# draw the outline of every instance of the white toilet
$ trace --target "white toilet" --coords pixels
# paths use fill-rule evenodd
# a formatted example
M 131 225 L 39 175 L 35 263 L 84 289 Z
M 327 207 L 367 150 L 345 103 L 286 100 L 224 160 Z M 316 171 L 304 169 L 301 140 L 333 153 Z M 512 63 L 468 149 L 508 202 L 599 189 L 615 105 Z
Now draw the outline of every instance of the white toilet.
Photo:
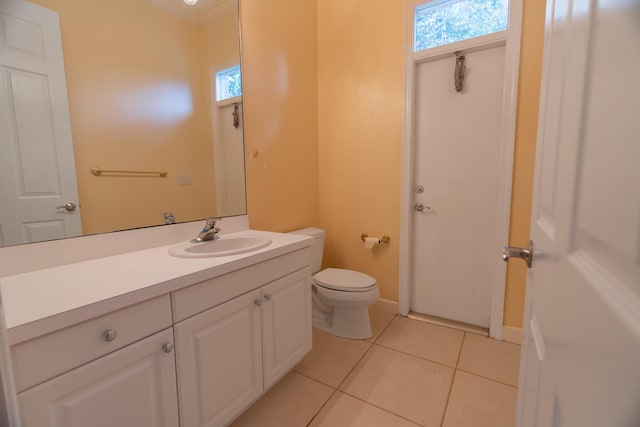
M 354 339 L 366 339 L 372 337 L 372 331 L 369 318 L 368 307 L 378 299 L 379 291 L 375 279 L 369 275 L 351 270 L 331 268 L 320 271 L 323 253 L 324 237 L 324 231 L 316 228 L 307 228 L 290 232 L 313 237 L 314 241 L 311 247 L 312 260 L 311 265 L 313 277 L 312 288 L 312 301 L 313 327 L 337 336 Z

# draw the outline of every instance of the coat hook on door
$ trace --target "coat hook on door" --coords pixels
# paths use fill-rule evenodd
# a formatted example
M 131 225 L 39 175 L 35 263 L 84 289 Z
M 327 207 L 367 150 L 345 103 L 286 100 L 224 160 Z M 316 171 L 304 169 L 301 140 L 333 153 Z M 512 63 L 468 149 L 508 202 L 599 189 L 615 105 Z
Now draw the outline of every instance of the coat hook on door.
M 456 58 L 456 62 L 454 74 L 454 81 L 456 92 L 460 93 L 463 89 L 463 83 L 465 75 L 465 71 L 466 67 L 465 62 L 465 57 L 462 53 L 462 51 L 455 51 Z
M 232 114 L 233 118 L 233 127 L 237 129 L 239 126 L 239 114 L 238 112 L 239 108 L 237 103 L 234 103 L 234 109 Z

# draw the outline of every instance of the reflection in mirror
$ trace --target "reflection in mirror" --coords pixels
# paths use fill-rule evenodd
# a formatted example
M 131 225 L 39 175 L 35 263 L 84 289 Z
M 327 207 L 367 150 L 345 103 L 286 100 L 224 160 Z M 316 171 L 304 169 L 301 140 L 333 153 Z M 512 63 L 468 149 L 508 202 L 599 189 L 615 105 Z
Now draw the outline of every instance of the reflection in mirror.
M 1 0 L 0 11 L 0 246 L 12 245 L 206 218 L 246 214 L 242 107 L 237 0 L 201 0 L 191 7 L 180 0 Z

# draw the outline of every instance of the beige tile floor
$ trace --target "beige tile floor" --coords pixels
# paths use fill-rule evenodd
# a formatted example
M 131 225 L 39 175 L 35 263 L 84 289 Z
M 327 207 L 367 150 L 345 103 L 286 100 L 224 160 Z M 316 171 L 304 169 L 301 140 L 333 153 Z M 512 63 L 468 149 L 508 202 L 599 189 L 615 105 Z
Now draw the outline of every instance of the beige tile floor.
M 310 426 L 339 427 L 437 426 L 452 427 L 509 427 L 515 425 L 515 416 L 520 346 L 371 309 L 371 320 L 374 336 L 368 340 L 348 340 L 313 330 L 313 349 L 298 366 L 278 383 L 234 422 L 232 426 L 287 427 Z

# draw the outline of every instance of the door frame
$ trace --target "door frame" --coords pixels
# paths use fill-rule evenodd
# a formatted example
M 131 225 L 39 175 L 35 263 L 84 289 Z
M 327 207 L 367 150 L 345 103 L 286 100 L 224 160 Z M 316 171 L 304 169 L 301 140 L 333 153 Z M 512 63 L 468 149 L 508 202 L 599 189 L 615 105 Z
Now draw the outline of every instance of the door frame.
M 423 0 L 406 0 L 405 19 L 406 26 L 405 53 L 405 108 L 403 138 L 401 208 L 401 220 L 399 250 L 399 314 L 405 316 L 409 314 L 411 305 L 411 264 L 413 229 L 412 219 L 414 194 L 412 190 L 414 173 L 415 100 L 414 94 L 416 67 L 420 64 L 453 55 L 457 50 L 471 51 L 505 44 L 505 59 L 502 124 L 500 150 L 498 186 L 498 229 L 495 242 L 496 252 L 492 285 L 489 335 L 501 341 L 503 333 L 504 302 L 506 281 L 506 265 L 500 257 L 500 249 L 508 243 L 509 233 L 513 164 L 517 106 L 517 97 L 523 0 L 509 0 L 508 30 L 417 52 L 413 51 L 415 7 L 430 2 Z

